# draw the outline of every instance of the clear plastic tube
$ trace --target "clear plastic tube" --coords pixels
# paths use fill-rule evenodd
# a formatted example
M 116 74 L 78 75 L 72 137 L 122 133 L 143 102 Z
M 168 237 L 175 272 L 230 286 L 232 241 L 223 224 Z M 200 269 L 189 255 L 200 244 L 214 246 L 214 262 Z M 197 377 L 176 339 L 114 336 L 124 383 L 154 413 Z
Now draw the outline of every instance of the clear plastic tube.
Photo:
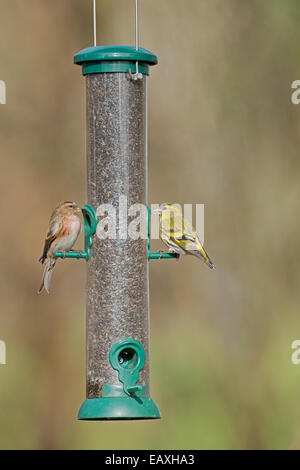
M 149 309 L 147 241 L 143 239 L 100 239 L 95 235 L 90 259 L 87 265 L 87 398 L 101 398 L 104 383 L 120 385 L 117 372 L 111 367 L 108 356 L 112 345 L 120 339 L 134 338 L 141 342 L 146 352 L 146 363 L 140 374 L 140 384 L 149 389 Z M 146 204 L 147 199 L 146 136 L 146 75 L 140 80 L 132 81 L 126 73 L 100 73 L 86 75 L 87 98 L 87 202 L 97 210 L 100 204 L 107 203 L 113 204 L 117 211 L 117 227 L 119 221 L 118 212 L 120 196 L 127 196 L 128 207 L 136 203 Z

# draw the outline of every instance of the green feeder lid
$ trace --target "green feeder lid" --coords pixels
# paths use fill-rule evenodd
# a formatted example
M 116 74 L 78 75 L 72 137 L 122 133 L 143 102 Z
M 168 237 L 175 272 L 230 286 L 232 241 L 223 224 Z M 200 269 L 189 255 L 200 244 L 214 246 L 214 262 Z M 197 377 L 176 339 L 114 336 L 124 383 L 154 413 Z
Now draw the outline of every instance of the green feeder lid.
M 139 72 L 148 75 L 149 73 L 149 66 L 157 64 L 159 59 L 151 52 L 143 48 L 139 48 L 138 50 L 131 46 L 98 46 L 84 49 L 76 54 L 74 57 L 74 63 L 83 66 L 83 75 L 94 73 L 115 72 L 129 72 L 136 73 L 136 62 L 138 62 Z

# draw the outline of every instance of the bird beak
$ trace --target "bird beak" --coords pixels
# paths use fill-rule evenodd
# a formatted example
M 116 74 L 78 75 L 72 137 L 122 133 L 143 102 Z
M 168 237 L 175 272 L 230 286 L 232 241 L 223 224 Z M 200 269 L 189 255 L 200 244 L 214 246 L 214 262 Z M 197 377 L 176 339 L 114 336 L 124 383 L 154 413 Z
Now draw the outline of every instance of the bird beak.
M 154 215 L 161 215 L 162 214 L 162 210 L 160 208 L 152 210 L 151 214 L 152 213 Z
M 81 213 L 82 211 L 82 209 L 78 207 L 75 209 L 76 214 L 77 213 Z

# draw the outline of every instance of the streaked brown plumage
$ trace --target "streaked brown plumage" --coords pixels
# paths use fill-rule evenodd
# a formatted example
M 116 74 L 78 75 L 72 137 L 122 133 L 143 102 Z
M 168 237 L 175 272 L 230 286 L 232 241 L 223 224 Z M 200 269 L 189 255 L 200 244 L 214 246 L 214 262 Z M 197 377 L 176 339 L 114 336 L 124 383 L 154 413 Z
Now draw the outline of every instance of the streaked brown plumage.
M 38 293 L 42 292 L 43 288 L 49 293 L 52 273 L 56 262 L 55 253 L 58 251 L 66 251 L 70 250 L 76 241 L 80 231 L 81 225 L 81 221 L 77 214 L 81 213 L 81 209 L 72 201 L 66 201 L 58 204 L 55 208 L 50 218 L 48 231 L 44 245 L 43 253 L 39 260 L 43 264 L 46 262 L 41 285 L 39 289 Z

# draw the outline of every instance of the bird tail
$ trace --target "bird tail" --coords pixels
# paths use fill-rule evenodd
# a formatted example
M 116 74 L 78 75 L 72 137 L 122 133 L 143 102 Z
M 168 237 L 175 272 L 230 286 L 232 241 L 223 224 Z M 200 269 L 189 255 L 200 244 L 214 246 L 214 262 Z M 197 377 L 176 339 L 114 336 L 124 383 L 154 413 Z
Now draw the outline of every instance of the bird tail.
M 43 275 L 42 280 L 38 293 L 41 293 L 44 287 L 48 294 L 49 293 L 52 274 L 56 263 L 56 259 L 54 258 L 48 258 L 46 262 L 46 263 Z
M 194 250 L 192 253 L 192 254 L 197 257 L 203 260 L 211 269 L 215 269 L 215 267 L 212 261 L 202 246 L 200 251 Z

